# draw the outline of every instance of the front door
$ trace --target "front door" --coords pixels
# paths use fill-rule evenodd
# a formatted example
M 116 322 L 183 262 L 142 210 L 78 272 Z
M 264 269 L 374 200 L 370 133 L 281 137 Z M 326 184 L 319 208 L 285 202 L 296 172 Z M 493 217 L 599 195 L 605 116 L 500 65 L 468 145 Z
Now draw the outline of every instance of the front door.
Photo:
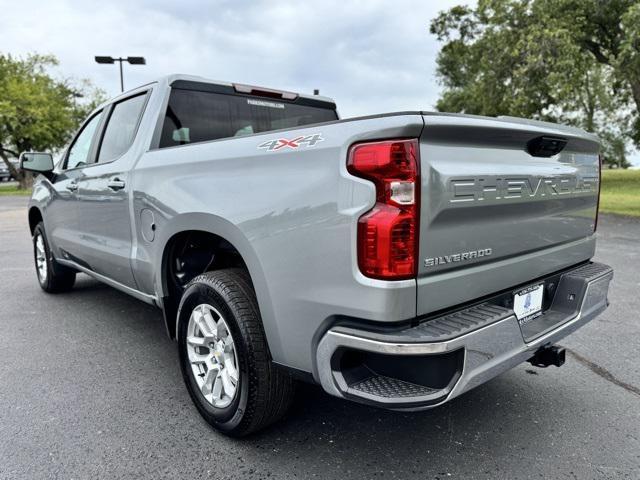
M 54 248 L 54 257 L 78 261 L 78 244 L 82 241 L 78 235 L 77 208 L 78 181 L 82 174 L 83 168 L 92 162 L 92 152 L 102 116 L 101 110 L 86 121 L 67 150 L 59 168 L 51 182 L 53 190 L 46 208 L 45 228 L 51 244 Z

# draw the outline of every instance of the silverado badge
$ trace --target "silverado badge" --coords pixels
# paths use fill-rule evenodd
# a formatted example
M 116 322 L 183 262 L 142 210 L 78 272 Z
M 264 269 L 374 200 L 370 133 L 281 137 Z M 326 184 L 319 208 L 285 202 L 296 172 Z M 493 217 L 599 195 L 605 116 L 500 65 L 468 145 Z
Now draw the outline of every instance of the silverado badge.
M 447 255 L 442 256 L 425 258 L 424 261 L 424 266 L 427 267 L 451 263 L 471 260 L 492 255 L 492 248 L 484 248 L 486 249 L 481 249 Z

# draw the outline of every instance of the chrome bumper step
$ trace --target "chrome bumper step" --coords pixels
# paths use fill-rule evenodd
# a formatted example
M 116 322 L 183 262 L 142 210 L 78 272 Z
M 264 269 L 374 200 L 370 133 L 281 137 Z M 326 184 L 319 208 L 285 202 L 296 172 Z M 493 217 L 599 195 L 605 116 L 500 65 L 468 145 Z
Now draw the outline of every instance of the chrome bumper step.
M 350 388 L 354 390 L 373 397 L 392 398 L 401 398 L 422 397 L 432 395 L 437 393 L 441 390 L 404 381 L 395 378 L 372 374 L 372 376 L 351 385 Z
M 562 273 L 549 307 L 541 316 L 521 327 L 512 309 L 489 303 L 484 303 L 450 313 L 404 330 L 384 333 L 339 326 L 329 329 L 320 340 L 317 351 L 317 372 L 322 386 L 328 393 L 388 408 L 413 410 L 429 408 L 443 403 L 513 367 L 531 358 L 540 347 L 558 341 L 597 316 L 608 307 L 607 294 L 613 271 L 609 266 L 597 263 L 590 263 Z M 429 370 L 438 371 L 446 370 L 447 377 L 429 374 Z

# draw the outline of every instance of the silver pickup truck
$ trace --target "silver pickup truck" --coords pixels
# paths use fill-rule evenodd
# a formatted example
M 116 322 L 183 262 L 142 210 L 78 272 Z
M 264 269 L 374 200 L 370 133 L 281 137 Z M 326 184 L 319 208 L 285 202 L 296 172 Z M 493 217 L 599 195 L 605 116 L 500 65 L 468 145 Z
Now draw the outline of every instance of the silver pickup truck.
M 414 111 L 340 120 L 332 99 L 177 75 L 170 76 L 118 96 L 90 114 L 55 168 L 49 153 L 23 153 L 21 168 L 39 173 L 28 210 L 38 282 L 47 293 L 70 290 L 80 271 L 163 310 L 167 334 L 178 341 L 180 365 L 188 391 L 201 415 L 218 430 L 237 437 L 258 430 L 284 415 L 298 379 L 315 382 L 331 395 L 400 411 L 436 407 L 526 360 L 541 367 L 564 363 L 564 350 L 555 343 L 606 309 L 611 267 L 589 261 L 594 256 L 600 181 L 598 138 L 579 129 L 514 118 L 488 118 Z

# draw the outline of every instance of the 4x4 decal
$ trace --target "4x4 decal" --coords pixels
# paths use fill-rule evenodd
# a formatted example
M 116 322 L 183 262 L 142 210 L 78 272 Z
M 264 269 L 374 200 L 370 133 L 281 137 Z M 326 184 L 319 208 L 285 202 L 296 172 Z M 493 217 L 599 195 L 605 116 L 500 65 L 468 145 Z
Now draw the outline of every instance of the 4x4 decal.
M 300 136 L 290 140 L 283 138 L 271 140 L 258 145 L 257 149 L 265 149 L 268 151 L 275 151 L 286 148 L 296 149 L 300 147 L 314 147 L 318 142 L 325 140 L 319 132 L 312 135 Z

